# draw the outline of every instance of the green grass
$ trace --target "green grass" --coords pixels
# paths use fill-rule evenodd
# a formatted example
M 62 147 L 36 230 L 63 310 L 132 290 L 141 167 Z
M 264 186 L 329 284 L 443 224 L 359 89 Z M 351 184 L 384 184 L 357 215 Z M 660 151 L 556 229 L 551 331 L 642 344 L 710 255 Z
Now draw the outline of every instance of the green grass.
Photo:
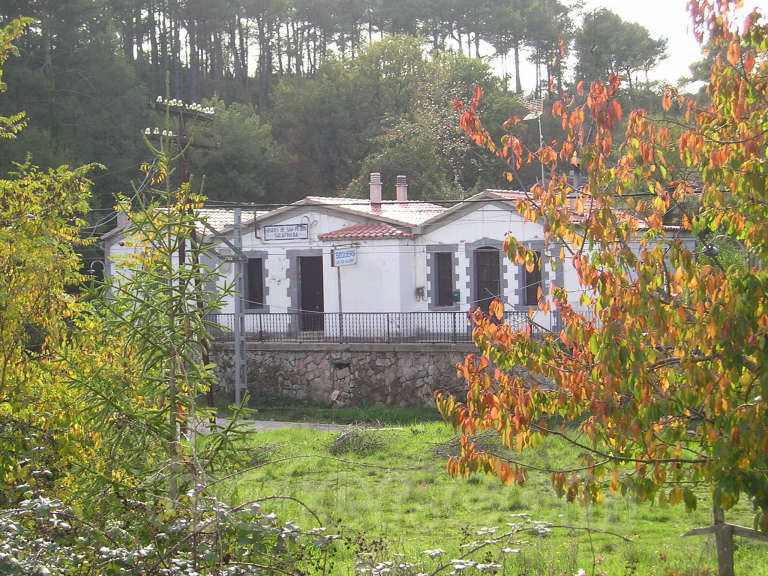
M 391 559 L 393 554 L 405 554 L 406 561 L 426 563 L 418 569 L 426 573 L 438 565 L 423 554 L 426 549 L 442 548 L 453 558 L 462 553 L 461 544 L 484 539 L 475 532 L 483 527 L 498 527 L 499 534 L 507 530 L 512 514 L 527 513 L 534 520 L 617 532 L 634 540 L 628 544 L 613 536 L 556 529 L 549 536 L 523 535 L 508 546 L 521 552 L 502 556 L 506 575 L 570 575 L 582 568 L 593 574 L 714 574 L 716 566 L 713 539 L 705 537 L 680 538 L 683 531 L 711 524 L 711 506 L 706 491 L 699 490 L 699 508 L 688 513 L 683 506 L 663 507 L 608 494 L 601 506 L 572 505 L 554 495 L 548 475 L 532 473 L 525 486 L 503 486 L 496 479 L 480 475 L 467 479 L 451 479 L 444 470 L 447 457 L 456 444 L 451 428 L 440 422 L 412 422 L 394 429 L 372 431 L 368 442 L 340 441 L 338 433 L 323 433 L 307 429 L 285 429 L 256 434 L 251 441 L 255 459 L 284 460 L 247 473 L 226 487 L 223 495 L 237 502 L 274 495 L 296 497 L 317 513 L 330 531 L 343 535 L 335 573 L 352 575 L 355 553 L 372 552 L 380 559 Z M 768 576 L 768 546 L 736 539 L 736 573 Z M 577 460 L 578 455 L 552 437 L 536 450 L 524 454 L 526 461 L 541 466 L 560 467 Z M 314 523 L 310 515 L 292 500 L 276 500 L 264 503 L 264 508 L 309 529 Z M 727 514 L 728 521 L 750 526 L 752 515 L 748 504 L 741 503 Z M 476 559 L 491 560 L 486 551 L 478 553 Z
M 440 416 L 433 407 L 405 407 L 365 406 L 357 408 L 335 408 L 317 403 L 297 401 L 284 398 L 257 398 L 249 397 L 248 407 L 250 411 L 249 417 L 258 420 L 271 420 L 295 422 L 309 422 L 351 424 L 374 424 L 398 426 L 420 421 L 440 421 Z M 219 394 L 215 399 L 218 416 L 229 417 L 232 413 L 232 399 Z

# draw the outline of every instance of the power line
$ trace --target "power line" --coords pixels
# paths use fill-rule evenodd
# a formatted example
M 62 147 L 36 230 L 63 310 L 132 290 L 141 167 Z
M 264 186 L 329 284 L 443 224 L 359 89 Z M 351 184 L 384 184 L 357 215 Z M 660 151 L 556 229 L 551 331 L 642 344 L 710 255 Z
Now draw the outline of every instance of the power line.
M 350 198 L 340 197 L 323 197 L 339 201 L 337 203 L 309 202 L 299 205 L 300 201 L 288 202 L 241 202 L 218 200 L 207 200 L 205 207 L 210 208 L 233 208 L 238 207 L 242 209 L 277 208 L 294 206 L 299 207 L 325 207 L 364 206 L 368 204 L 368 199 L 359 197 Z M 395 200 L 382 200 L 381 204 L 385 206 L 398 205 L 428 204 L 443 205 L 455 205 L 479 203 L 513 202 L 517 200 L 531 200 L 525 196 L 526 192 L 520 192 L 521 196 L 517 198 L 493 198 L 441 199 Z M 613 198 L 655 197 L 659 195 L 647 192 L 623 194 Z M 568 194 L 567 199 L 592 198 L 588 195 L 578 194 Z
M 97 229 L 104 226 L 113 220 L 117 220 L 117 212 L 112 209 L 103 209 L 109 211 L 109 214 L 94 224 L 80 229 L 81 233 L 88 230 L 91 230 L 86 239 L 93 237 L 96 233 Z M 131 204 L 146 187 L 150 182 L 152 170 L 155 168 L 157 162 L 155 159 L 152 164 L 146 172 L 143 181 L 127 201 Z

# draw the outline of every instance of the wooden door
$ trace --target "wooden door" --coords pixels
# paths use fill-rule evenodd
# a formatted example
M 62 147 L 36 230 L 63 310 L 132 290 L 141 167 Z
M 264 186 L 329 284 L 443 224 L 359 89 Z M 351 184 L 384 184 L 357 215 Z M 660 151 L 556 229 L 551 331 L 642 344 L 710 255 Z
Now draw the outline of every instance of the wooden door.
M 322 257 L 299 257 L 300 282 L 301 331 L 322 331 L 324 327 L 323 315 L 324 309 L 323 278 L 323 272 Z

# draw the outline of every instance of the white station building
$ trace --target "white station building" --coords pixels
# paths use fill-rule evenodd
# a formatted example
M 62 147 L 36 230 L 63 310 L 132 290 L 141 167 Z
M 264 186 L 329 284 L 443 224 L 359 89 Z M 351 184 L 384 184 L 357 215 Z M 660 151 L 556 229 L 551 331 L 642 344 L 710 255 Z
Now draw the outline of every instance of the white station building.
M 547 245 L 542 224 L 524 221 L 514 204 L 524 193 L 488 189 L 450 207 L 419 201 L 409 201 L 405 176 L 398 176 L 394 200 L 383 200 L 380 174 L 372 173 L 369 199 L 358 199 L 309 196 L 290 205 L 266 212 L 242 212 L 242 251 L 248 260 L 244 262 L 244 308 L 248 333 L 287 329 L 311 332 L 339 332 L 340 314 L 456 312 L 465 313 L 499 299 L 509 313 L 533 311 L 535 323 L 545 328 L 557 328 L 556 311 L 545 314 L 538 309 L 538 290 L 548 299 L 552 285 L 564 286 L 574 307 L 579 308 L 582 291 L 575 272 L 567 259 L 553 270 L 547 257 L 542 259 L 543 269 L 530 272 L 505 258 L 502 247 L 507 234 L 543 255 L 558 255 L 561 246 Z M 211 237 L 218 255 L 234 254 L 221 237 L 232 239 L 234 222 L 232 210 L 204 210 L 202 214 L 219 234 Z M 103 237 L 108 276 L 119 275 L 115 257 L 130 250 L 122 239 L 123 223 Z M 215 260 L 207 264 L 222 264 L 220 270 L 228 283 L 234 281 L 235 267 L 231 261 L 219 262 Z M 234 312 L 234 298 L 219 312 L 223 317 Z M 342 324 L 341 329 L 350 333 L 353 327 Z

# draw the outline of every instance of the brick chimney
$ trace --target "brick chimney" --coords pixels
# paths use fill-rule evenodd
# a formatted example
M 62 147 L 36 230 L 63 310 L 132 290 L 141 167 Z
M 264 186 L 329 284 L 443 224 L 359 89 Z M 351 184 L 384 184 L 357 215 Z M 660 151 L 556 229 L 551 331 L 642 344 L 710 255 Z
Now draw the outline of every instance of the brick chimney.
M 370 173 L 370 204 L 372 208 L 379 209 L 381 208 L 382 196 L 382 185 L 381 174 L 377 172 Z
M 117 219 L 116 220 L 116 228 L 124 229 L 128 225 L 129 221 L 127 210 L 130 210 L 130 205 L 123 205 L 116 208 Z
M 407 177 L 404 175 L 398 175 L 396 178 L 396 200 L 399 202 L 408 202 L 408 192 Z

